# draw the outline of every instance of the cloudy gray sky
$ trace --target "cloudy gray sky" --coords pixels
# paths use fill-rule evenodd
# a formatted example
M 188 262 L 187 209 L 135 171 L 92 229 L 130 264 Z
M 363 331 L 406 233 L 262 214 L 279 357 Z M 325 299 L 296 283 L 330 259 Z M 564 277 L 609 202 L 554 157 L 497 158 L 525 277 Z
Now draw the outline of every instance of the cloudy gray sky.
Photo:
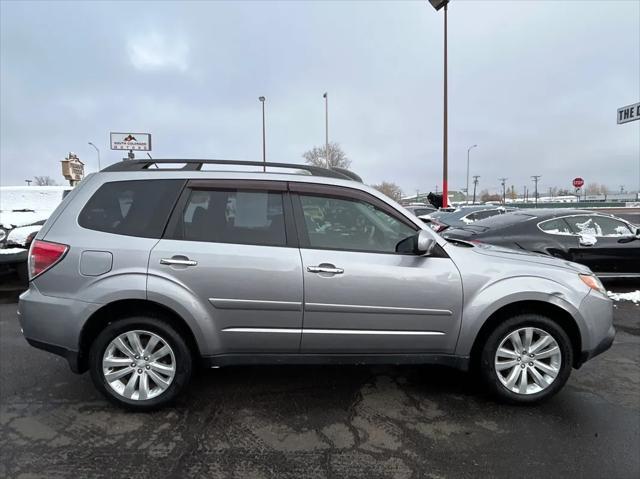
M 299 163 L 303 151 L 324 142 L 323 91 L 330 92 L 330 140 L 339 142 L 353 163 L 352 168 L 370 184 L 384 180 L 397 182 L 405 192 L 441 188 L 442 126 L 442 18 L 424 1 L 183 2 L 55 2 L 1 1 L 0 134 L 1 184 L 23 184 L 24 179 L 45 173 L 62 182 L 59 162 L 69 150 L 77 152 L 89 170 L 96 169 L 95 153 L 86 143 L 92 141 L 101 148 L 103 165 L 120 160 L 122 153 L 109 151 L 108 131 L 151 131 L 156 157 L 208 157 L 261 160 L 260 94 L 267 97 L 267 159 Z M 471 173 L 481 175 L 481 188 L 498 188 L 500 175 L 521 190 L 534 174 L 542 175 L 540 187 L 567 186 L 575 175 L 613 188 L 637 189 L 640 152 L 640 121 L 616 126 L 616 108 L 640 101 L 640 0 L 507 1 L 453 0 L 449 8 L 450 188 L 464 187 L 467 146 L 474 144 Z

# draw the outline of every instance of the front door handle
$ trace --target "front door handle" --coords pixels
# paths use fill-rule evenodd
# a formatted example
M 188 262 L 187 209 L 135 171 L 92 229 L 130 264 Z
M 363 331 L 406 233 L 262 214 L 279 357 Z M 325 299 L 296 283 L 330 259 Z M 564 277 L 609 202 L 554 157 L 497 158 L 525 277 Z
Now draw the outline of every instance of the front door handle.
M 311 273 L 320 273 L 339 274 L 343 274 L 345 270 L 341 268 L 337 268 L 332 265 L 323 265 L 316 266 L 308 266 L 307 271 Z
M 195 266 L 198 264 L 197 261 L 193 260 L 189 260 L 188 258 L 183 259 L 173 258 L 163 258 L 160 260 L 160 264 L 165 265 L 172 265 L 191 266 Z

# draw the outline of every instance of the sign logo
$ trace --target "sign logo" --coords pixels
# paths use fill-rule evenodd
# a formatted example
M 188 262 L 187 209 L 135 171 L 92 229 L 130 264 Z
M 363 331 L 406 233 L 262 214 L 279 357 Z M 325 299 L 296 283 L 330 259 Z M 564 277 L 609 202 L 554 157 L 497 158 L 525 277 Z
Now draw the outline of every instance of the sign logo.
M 575 188 L 581 188 L 584 184 L 584 179 L 580 177 L 575 177 L 572 183 Z
M 111 149 L 114 150 L 147 151 L 151 151 L 151 133 L 119 133 L 111 132 L 110 135 Z

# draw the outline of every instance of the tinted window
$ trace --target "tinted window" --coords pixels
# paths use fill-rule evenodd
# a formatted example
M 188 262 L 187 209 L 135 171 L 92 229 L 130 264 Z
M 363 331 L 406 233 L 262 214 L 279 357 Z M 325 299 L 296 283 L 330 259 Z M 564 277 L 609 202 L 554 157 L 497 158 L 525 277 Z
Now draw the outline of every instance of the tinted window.
M 415 234 L 415 230 L 381 210 L 368 203 L 358 200 L 344 199 L 307 195 L 300 196 L 309 243 L 312 248 L 326 248 L 344 250 L 353 250 L 394 253 L 397 243 Z
M 436 210 L 432 209 L 426 208 L 421 208 L 417 207 L 419 208 L 409 208 L 410 211 L 416 216 L 420 216 L 432 213 Z
M 187 201 L 181 215 L 181 220 L 178 226 L 178 239 L 213 242 L 279 246 L 286 246 L 286 239 L 282 195 L 278 192 L 273 192 L 250 190 L 191 190 Z
M 566 235 L 572 235 L 573 233 L 570 228 L 568 224 L 561 218 L 558 218 L 550 220 L 544 222 L 539 225 L 540 229 L 547 233 L 551 234 Z
M 139 180 L 137 181 L 124 181 L 105 183 L 97 190 L 82 210 L 78 219 L 80 226 L 89 229 L 122 235 L 152 238 L 160 238 L 183 183 L 181 180 Z
M 473 222 L 488 218 L 494 216 L 498 215 L 502 212 L 499 210 L 486 210 L 482 211 L 479 211 L 468 215 L 461 220 L 468 223 Z
M 627 236 L 633 234 L 628 226 L 623 222 L 612 218 L 601 216 L 576 216 L 565 218 L 572 228 L 578 234 L 585 234 L 594 235 L 598 237 L 615 236 Z

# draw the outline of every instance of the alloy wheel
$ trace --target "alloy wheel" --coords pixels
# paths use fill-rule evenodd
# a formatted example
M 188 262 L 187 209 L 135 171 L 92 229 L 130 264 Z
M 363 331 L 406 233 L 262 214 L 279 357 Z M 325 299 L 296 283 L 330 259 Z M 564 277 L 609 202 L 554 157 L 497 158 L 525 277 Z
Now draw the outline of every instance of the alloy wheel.
M 121 334 L 112 340 L 105 350 L 102 361 L 102 371 L 105 381 L 118 395 L 131 400 L 146 400 L 154 398 L 164 393 L 171 384 L 176 374 L 176 362 L 173 350 L 163 338 L 152 332 L 141 330 L 133 330 Z
M 562 355 L 557 341 L 547 332 L 541 329 L 532 327 L 524 327 L 508 333 L 501 341 L 495 355 L 494 361 L 495 371 L 501 383 L 510 391 L 518 394 L 529 395 L 538 393 L 546 389 L 554 382 L 560 371 L 562 360 Z

